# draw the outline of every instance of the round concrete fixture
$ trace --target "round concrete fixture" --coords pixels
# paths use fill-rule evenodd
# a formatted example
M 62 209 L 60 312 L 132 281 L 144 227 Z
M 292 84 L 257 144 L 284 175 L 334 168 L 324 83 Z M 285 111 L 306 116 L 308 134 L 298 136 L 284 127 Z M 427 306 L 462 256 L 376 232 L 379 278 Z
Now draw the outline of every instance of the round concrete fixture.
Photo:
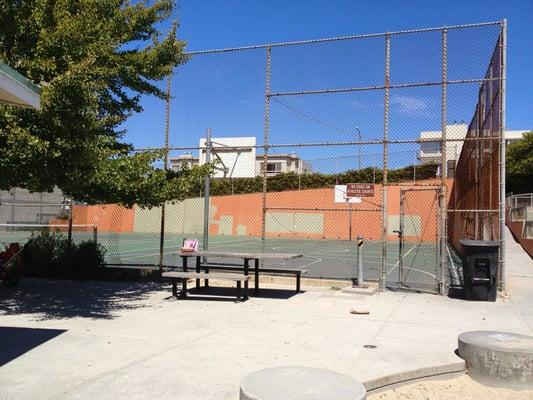
M 250 374 L 242 379 L 240 387 L 240 400 L 357 400 L 366 399 L 366 389 L 361 383 L 346 375 L 324 369 L 296 366 L 283 366 L 263 369 Z
M 461 334 L 458 339 L 458 348 L 459 354 L 466 362 L 468 372 L 471 377 L 481 383 L 491 386 L 505 387 L 515 389 L 533 389 L 533 337 L 514 333 L 491 331 L 474 331 Z

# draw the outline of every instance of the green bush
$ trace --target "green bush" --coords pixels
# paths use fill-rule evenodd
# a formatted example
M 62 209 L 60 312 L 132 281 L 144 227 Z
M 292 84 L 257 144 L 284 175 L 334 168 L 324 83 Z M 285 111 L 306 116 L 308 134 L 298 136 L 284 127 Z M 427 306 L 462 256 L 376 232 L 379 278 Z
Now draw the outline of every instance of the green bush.
M 93 241 L 85 241 L 78 244 L 74 242 L 70 243 L 63 233 L 55 233 L 43 232 L 36 236 L 32 236 L 24 248 L 23 257 L 23 274 L 27 276 L 69 279 L 95 279 L 103 277 L 105 264 L 105 248 L 101 245 Z

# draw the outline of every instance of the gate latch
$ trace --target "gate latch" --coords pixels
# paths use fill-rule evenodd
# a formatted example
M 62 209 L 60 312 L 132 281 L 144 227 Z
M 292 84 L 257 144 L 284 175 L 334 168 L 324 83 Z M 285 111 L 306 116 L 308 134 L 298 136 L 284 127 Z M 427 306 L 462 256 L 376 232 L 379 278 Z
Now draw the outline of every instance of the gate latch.
M 393 230 L 393 233 L 396 233 L 400 239 L 403 235 L 403 231 L 399 230 Z

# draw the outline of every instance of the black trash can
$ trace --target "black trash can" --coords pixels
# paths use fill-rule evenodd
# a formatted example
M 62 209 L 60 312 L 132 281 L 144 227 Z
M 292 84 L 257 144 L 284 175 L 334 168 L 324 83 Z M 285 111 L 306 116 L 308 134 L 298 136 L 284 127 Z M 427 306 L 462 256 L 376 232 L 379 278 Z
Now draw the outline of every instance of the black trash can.
M 465 298 L 469 300 L 495 301 L 497 293 L 497 274 L 499 243 L 495 241 L 469 240 L 463 239 L 460 242 L 463 248 L 464 259 L 463 262 L 463 271 Z

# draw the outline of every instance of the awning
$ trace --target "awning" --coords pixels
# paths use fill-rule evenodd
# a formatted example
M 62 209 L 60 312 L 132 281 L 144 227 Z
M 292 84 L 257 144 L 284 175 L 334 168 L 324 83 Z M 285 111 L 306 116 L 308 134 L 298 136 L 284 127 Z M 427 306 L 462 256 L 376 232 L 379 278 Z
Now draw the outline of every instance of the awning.
M 4 63 L 0 61 L 0 103 L 15 105 L 25 107 L 29 107 L 37 109 L 40 107 L 40 89 L 38 86 Z

